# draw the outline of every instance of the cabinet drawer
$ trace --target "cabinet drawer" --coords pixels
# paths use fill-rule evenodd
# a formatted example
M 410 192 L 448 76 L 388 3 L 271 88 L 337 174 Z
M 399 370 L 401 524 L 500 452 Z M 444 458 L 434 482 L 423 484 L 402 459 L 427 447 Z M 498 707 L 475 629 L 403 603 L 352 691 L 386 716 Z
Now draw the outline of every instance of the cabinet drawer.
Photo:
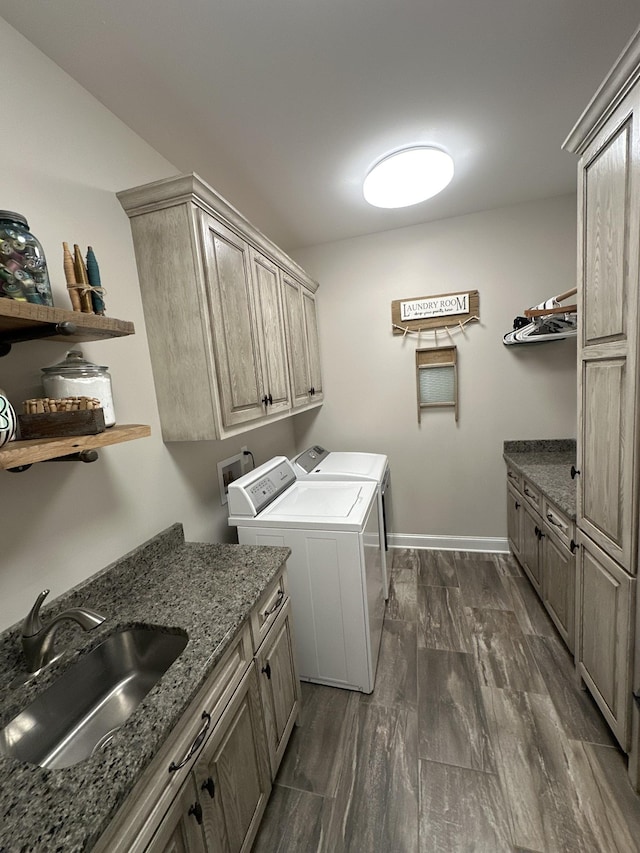
M 542 514 L 545 522 L 549 528 L 565 546 L 570 547 L 571 541 L 575 539 L 575 523 L 570 519 L 545 497 L 543 500 L 543 507 Z
M 250 619 L 254 651 L 257 651 L 272 625 L 277 618 L 281 609 L 287 598 L 288 592 L 285 574 L 281 572 L 266 591 L 252 612 Z
M 522 491 L 522 475 L 518 472 L 511 466 L 507 465 L 507 482 L 519 491 Z
M 522 493 L 526 501 L 539 512 L 541 512 L 542 506 L 542 496 L 538 488 L 532 485 L 527 479 L 523 478 L 522 483 Z

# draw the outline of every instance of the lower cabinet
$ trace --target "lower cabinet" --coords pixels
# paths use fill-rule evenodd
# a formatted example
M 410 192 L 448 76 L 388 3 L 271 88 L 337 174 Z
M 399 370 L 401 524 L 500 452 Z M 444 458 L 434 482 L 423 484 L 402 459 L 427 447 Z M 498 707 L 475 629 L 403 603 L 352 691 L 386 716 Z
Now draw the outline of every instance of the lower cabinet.
M 138 782 L 95 847 L 95 853 L 249 853 L 271 791 L 271 785 L 300 709 L 300 688 L 295 669 L 291 629 L 291 606 L 287 591 L 286 573 L 283 569 L 271 583 L 240 632 Z
M 636 579 L 626 574 L 619 565 L 585 535 L 579 532 L 578 606 L 577 659 L 578 672 L 588 687 L 623 750 L 629 752 L 630 742 L 632 635 L 633 633 L 632 610 L 634 604 Z
M 256 666 L 259 676 L 272 778 L 275 778 L 294 724 L 298 716 L 300 703 L 300 688 L 296 673 L 293 649 L 290 602 L 287 600 L 267 637 L 256 654 Z
M 146 850 L 150 853 L 164 853 L 170 851 L 206 851 L 210 853 L 239 853 L 250 849 L 271 790 L 268 755 L 261 713 L 256 672 L 250 668 L 203 750 L 192 772 L 161 823 Z
M 507 515 L 508 537 L 511 550 L 530 580 L 571 653 L 575 651 L 576 615 L 576 569 L 574 533 L 574 523 L 544 497 L 535 486 L 522 477 L 518 483 L 516 473 L 509 469 L 507 492 Z

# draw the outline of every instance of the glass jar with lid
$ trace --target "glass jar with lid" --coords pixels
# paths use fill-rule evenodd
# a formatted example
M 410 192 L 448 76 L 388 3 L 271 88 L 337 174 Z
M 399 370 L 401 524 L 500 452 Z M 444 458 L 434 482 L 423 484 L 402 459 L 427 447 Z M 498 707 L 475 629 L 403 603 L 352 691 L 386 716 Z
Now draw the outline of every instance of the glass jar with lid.
M 0 297 L 49 306 L 53 306 L 52 294 L 45 256 L 41 244 L 30 231 L 27 220 L 22 214 L 0 209 Z
M 96 365 L 84 359 L 82 352 L 78 350 L 72 350 L 67 353 L 64 360 L 52 366 L 41 368 L 43 375 L 43 385 L 46 396 L 54 399 L 83 396 L 96 398 L 100 400 L 104 414 L 105 424 L 108 428 L 116 423 L 112 394 L 111 378 L 107 367 Z

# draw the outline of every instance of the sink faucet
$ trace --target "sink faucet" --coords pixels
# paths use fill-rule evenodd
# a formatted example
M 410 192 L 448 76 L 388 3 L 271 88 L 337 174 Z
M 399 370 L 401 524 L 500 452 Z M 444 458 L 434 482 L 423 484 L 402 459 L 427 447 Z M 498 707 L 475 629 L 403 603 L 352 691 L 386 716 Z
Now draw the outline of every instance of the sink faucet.
M 33 606 L 23 622 L 21 639 L 26 661 L 28 673 L 33 674 L 60 656 L 55 653 L 54 644 L 55 636 L 60 625 L 65 621 L 73 621 L 77 623 L 86 631 L 96 628 L 105 620 L 103 616 L 87 608 L 71 608 L 62 612 L 43 627 L 40 617 L 40 608 L 50 589 L 44 589 L 38 596 Z

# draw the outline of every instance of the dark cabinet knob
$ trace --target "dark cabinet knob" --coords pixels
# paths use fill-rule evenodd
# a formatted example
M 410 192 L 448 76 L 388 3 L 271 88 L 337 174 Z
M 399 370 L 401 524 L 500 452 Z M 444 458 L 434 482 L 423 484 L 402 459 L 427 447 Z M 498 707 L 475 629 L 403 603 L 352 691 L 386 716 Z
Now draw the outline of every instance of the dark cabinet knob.
M 570 470 L 571 478 L 575 480 L 575 477 L 581 473 L 580 471 L 575 468 L 576 467 L 572 465 Z
M 521 505 L 516 499 L 515 504 L 515 508 L 516 510 L 520 508 Z
M 265 394 L 261 401 L 262 403 L 265 407 L 268 405 L 269 399 L 267 395 Z
M 208 777 L 201 785 L 201 789 L 207 791 L 212 799 L 214 798 L 215 794 L 215 785 L 214 781 L 212 777 Z
M 269 393 L 268 398 L 269 405 L 272 405 L 273 403 L 273 399 L 271 393 L 270 395 Z
M 267 678 L 271 680 L 271 668 L 269 662 L 266 663 L 266 664 L 261 670 L 262 673 L 266 674 Z
M 202 825 L 203 819 L 203 812 L 200 803 L 196 801 L 196 803 L 190 806 L 188 811 L 188 815 L 193 815 L 199 825 Z
M 572 538 L 569 546 L 572 554 L 575 554 L 575 552 L 579 547 L 579 546 Z

